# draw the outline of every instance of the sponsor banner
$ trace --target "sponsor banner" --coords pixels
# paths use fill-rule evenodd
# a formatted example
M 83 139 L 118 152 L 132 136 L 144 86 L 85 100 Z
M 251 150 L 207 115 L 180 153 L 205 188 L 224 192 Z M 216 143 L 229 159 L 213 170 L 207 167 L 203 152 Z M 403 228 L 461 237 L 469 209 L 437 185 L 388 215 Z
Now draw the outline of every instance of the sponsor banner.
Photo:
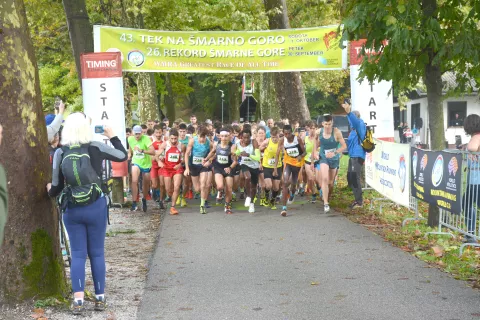
M 291 29 L 260 31 L 159 31 L 103 26 L 94 26 L 94 40 L 96 52 L 122 52 L 123 71 L 138 72 L 176 72 L 221 73 L 271 72 L 328 70 L 346 69 L 346 49 L 340 49 L 340 43 L 341 35 L 338 31 L 338 26 L 332 26 L 303 29 Z
M 352 101 L 352 109 L 360 112 L 362 118 L 368 126 L 372 127 L 374 131 L 374 137 L 383 140 L 394 141 L 393 100 L 392 85 L 392 81 L 376 81 L 370 82 L 365 79 L 358 80 L 360 69 L 360 64 L 363 58 L 358 56 L 361 48 L 366 40 L 364 40 L 350 42 L 350 57 L 351 61 L 350 72 L 351 91 Z M 374 55 L 373 51 L 366 54 Z
M 374 151 L 366 154 L 365 164 L 366 176 L 366 181 L 370 186 L 389 199 L 399 204 L 408 208 L 410 200 L 410 146 L 405 144 L 399 144 L 375 139 L 376 147 Z
M 101 126 L 110 126 L 126 148 L 126 135 L 123 84 L 121 58 L 120 53 L 116 52 L 111 53 L 90 53 L 81 55 L 82 75 L 82 85 L 84 109 L 84 113 L 92 120 L 91 124 L 94 135 L 94 140 L 109 143 L 109 139 L 101 133 L 96 132 Z M 116 177 L 126 176 L 126 163 L 116 163 L 112 162 L 113 176 Z
M 411 187 L 413 196 L 426 202 L 437 206 L 453 213 L 461 213 L 461 178 L 462 156 L 461 154 L 438 151 L 428 151 L 411 147 L 412 167 L 412 183 Z

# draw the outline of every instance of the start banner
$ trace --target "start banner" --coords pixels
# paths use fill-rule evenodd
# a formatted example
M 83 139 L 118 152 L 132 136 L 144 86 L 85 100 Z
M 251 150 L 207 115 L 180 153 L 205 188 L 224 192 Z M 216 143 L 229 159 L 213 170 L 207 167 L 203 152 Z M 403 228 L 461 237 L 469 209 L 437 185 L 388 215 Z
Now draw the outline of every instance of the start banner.
M 334 70 L 347 68 L 347 49 L 340 48 L 341 35 L 338 31 L 338 26 L 331 26 L 302 29 L 290 29 L 259 31 L 159 31 L 103 26 L 94 26 L 94 34 L 95 52 L 121 52 L 123 71 L 138 72 L 175 72 L 218 73 L 271 72 L 304 71 Z
M 408 208 L 410 199 L 410 146 L 406 144 L 399 144 L 375 139 L 376 146 L 374 152 L 367 153 L 365 162 L 366 178 L 366 182 L 377 191 L 389 199 L 399 204 Z
M 461 182 L 462 154 L 439 151 L 430 151 L 414 148 L 412 147 L 411 151 L 412 163 L 412 196 L 456 214 L 462 211 L 461 201 Z

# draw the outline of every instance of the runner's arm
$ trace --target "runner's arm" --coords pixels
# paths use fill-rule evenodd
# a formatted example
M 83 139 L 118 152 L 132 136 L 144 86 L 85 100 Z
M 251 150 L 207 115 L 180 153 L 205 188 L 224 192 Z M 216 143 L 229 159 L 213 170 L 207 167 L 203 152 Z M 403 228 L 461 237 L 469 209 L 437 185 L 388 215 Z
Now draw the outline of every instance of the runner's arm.
M 299 137 L 297 138 L 299 142 L 299 148 L 301 152 L 298 153 L 300 153 L 299 157 L 304 158 L 306 155 L 306 149 L 304 143 L 304 141 Z
M 194 140 L 193 139 L 189 139 L 189 142 L 185 152 L 185 166 L 188 171 L 189 169 L 189 161 L 187 161 L 190 157 L 194 142 Z
M 278 144 L 278 145 L 275 157 L 275 161 L 274 168 L 276 169 L 278 166 L 279 156 L 281 151 L 283 150 L 284 146 L 284 139 L 286 138 L 282 138 L 282 139 Z
M 250 158 L 255 161 L 260 162 L 261 156 L 260 150 L 259 150 L 257 141 L 255 140 L 253 140 L 253 146 L 254 150 L 253 154 L 249 155 Z
M 267 139 L 263 142 L 262 143 L 259 148 L 262 153 L 268 146 L 269 140 L 271 138 Z
M 232 145 L 231 149 L 231 153 L 232 163 L 230 167 L 230 169 L 231 169 L 235 168 L 238 164 L 238 157 L 235 155 L 236 151 L 236 146 L 234 145 Z
M 48 191 L 48 195 L 51 197 L 55 197 L 61 193 L 61 192 L 64 188 L 64 178 L 63 174 L 61 170 L 61 166 L 63 151 L 60 147 L 54 154 L 53 163 L 52 181 L 50 190 Z
M 212 144 L 211 147 L 211 149 L 209 153 L 205 159 L 207 161 L 213 161 L 211 160 L 215 157 L 216 151 L 216 147 L 218 143 L 217 141 L 212 148 Z
M 340 143 L 341 147 L 337 149 L 336 153 L 338 154 L 342 154 L 345 149 L 346 151 L 347 147 L 347 146 L 342 134 L 342 132 L 337 128 L 335 128 L 335 135 L 336 141 Z

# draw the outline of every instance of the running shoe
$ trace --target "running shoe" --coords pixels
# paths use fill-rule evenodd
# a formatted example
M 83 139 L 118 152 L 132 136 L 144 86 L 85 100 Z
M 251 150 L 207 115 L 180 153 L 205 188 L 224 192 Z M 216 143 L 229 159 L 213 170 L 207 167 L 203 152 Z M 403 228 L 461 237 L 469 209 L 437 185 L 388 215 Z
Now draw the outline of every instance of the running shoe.
M 195 192 L 194 197 L 194 199 L 199 199 L 200 197 L 200 193 Z
M 211 207 L 208 201 L 205 201 L 205 208 L 211 208 Z
M 317 200 L 317 195 L 316 194 L 312 194 L 311 201 L 309 201 L 313 204 L 315 204 Z
M 105 311 L 107 306 L 106 303 L 106 298 L 104 297 L 102 297 L 98 299 L 96 297 L 95 301 L 95 305 L 94 310 L 97 311 Z
M 167 202 L 171 202 L 171 198 L 168 196 L 167 196 L 164 201 L 164 202 L 169 203 Z
M 271 210 L 277 210 L 276 203 L 275 199 L 272 199 L 270 203 L 270 206 Z
M 249 206 L 249 211 L 248 209 L 249 213 L 254 213 L 255 211 L 254 203 L 251 203 Z
M 328 213 L 330 211 L 330 207 L 329 204 L 324 204 L 324 213 Z
M 222 198 L 216 198 L 216 204 L 217 206 L 222 205 Z
M 181 196 L 178 196 L 176 201 L 176 205 L 180 205 L 181 203 Z
M 287 208 L 284 206 L 282 209 L 281 216 L 286 217 L 287 215 Z
M 142 208 L 143 212 L 147 212 L 147 199 L 143 198 L 142 199 Z
M 255 204 L 257 201 L 257 197 L 254 197 L 254 198 L 252 202 L 253 203 Z
M 246 197 L 244 205 L 245 207 L 249 207 L 252 202 L 251 203 L 251 199 L 250 197 Z
M 164 202 L 165 201 L 160 200 L 159 203 L 159 209 L 161 210 L 165 210 L 166 208 Z
M 260 206 L 267 206 L 267 202 L 266 198 L 261 198 L 260 201 Z
M 186 207 L 187 205 L 186 199 L 184 198 L 181 199 L 181 205 L 180 203 L 181 207 Z
M 233 212 L 232 213 L 232 209 L 231 205 L 227 205 L 226 204 L 225 209 L 226 214 L 232 214 Z
M 236 194 L 237 193 L 232 192 L 232 201 L 235 202 L 237 201 Z
M 350 209 L 362 208 L 360 207 L 364 206 L 362 204 L 357 202 L 358 201 L 354 201 L 350 207 Z
M 287 202 L 287 204 L 292 204 L 294 202 L 295 198 L 295 194 L 291 192 L 290 191 L 290 196 Z
M 305 192 L 304 188 L 300 188 L 299 192 L 298 193 L 302 198 L 305 194 Z
M 241 191 L 240 194 L 240 198 L 241 200 L 245 199 L 245 195 L 243 191 Z
M 200 206 L 200 213 L 202 214 L 206 214 L 207 212 L 205 207 L 204 206 Z
M 189 190 L 186 196 L 187 199 L 193 199 L 193 194 L 192 190 Z
M 132 203 L 132 205 L 130 209 L 130 211 L 133 211 L 131 212 L 136 211 L 138 210 L 137 205 L 136 203 Z
M 152 197 L 150 193 L 148 193 L 145 198 L 147 199 L 145 200 L 152 200 Z
M 79 300 L 74 300 L 72 306 L 72 311 L 73 315 L 84 315 L 86 311 L 84 304 L 84 302 Z
M 170 215 L 178 215 L 178 211 L 175 207 L 171 207 L 170 210 Z
M 215 188 L 212 187 L 210 193 L 210 194 L 213 198 L 217 193 L 215 189 Z

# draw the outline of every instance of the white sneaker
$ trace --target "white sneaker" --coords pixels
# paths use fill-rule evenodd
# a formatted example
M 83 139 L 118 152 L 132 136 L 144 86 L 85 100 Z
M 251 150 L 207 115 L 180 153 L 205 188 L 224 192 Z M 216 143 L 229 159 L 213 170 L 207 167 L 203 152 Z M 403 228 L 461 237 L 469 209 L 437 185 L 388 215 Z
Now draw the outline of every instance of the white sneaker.
M 249 207 L 251 203 L 251 197 L 246 197 L 245 202 L 245 207 Z
M 325 204 L 324 207 L 324 213 L 328 213 L 330 210 L 329 204 Z
M 255 208 L 253 203 L 252 202 L 249 206 L 249 211 L 248 209 L 249 213 L 254 213 L 255 212 Z

